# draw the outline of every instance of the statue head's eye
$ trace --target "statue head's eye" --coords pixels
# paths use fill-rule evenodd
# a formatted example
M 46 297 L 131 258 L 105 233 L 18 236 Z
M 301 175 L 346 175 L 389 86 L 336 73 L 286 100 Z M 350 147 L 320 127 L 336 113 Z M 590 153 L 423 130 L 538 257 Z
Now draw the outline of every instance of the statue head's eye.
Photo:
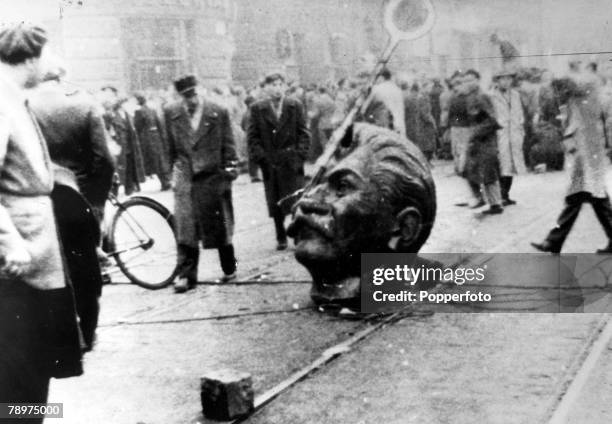
M 341 197 L 347 194 L 355 188 L 353 184 L 351 182 L 347 177 L 343 177 L 339 179 L 338 179 L 334 185 L 335 190 L 337 195 Z

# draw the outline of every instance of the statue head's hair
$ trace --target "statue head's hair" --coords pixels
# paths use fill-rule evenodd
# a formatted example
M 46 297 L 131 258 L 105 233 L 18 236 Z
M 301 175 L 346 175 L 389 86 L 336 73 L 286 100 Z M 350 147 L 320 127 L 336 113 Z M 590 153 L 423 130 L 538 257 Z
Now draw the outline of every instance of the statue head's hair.
M 398 134 L 389 130 L 363 123 L 358 123 L 353 126 L 353 142 L 350 150 L 356 153 L 361 150 L 360 155 L 367 159 L 371 181 L 382 195 L 385 202 L 391 209 L 391 213 L 396 215 L 409 206 L 415 207 L 420 213 L 422 217 L 422 227 L 419 235 L 411 244 L 401 249 L 407 252 L 417 252 L 429 236 L 436 216 L 436 198 L 435 187 L 428 162 L 416 145 Z

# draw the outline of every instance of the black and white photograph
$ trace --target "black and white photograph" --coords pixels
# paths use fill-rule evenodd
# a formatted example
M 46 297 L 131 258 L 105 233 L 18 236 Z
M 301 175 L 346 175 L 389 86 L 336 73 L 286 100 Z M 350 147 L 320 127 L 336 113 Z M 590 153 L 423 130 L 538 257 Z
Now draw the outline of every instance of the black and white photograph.
M 603 0 L 0 0 L 0 424 L 612 424 L 612 115 L 612 3 Z

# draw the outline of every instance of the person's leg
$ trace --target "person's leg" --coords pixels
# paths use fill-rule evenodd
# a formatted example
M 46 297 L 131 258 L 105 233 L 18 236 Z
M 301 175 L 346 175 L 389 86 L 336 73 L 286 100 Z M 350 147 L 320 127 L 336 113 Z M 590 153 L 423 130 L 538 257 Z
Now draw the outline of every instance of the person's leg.
M 510 200 L 509 194 L 513 181 L 513 177 L 511 176 L 502 176 L 501 175 L 500 180 L 501 195 L 503 202 L 509 204 L 514 202 Z
M 190 246 L 183 244 L 178 244 L 178 280 L 175 284 L 175 291 L 182 292 L 187 290 L 192 286 L 197 285 L 197 280 L 199 256 L 199 247 Z
M 497 214 L 502 213 L 503 209 L 501 205 L 502 201 L 500 186 L 499 181 L 494 182 L 489 184 L 485 184 L 483 190 L 486 201 L 491 207 L 483 213 L 490 214 Z
M 284 225 L 284 221 L 285 217 L 282 212 L 278 207 L 273 216 L 275 226 L 276 236 L 278 244 L 278 249 L 281 250 L 287 247 L 287 240 L 286 231 Z
M 587 200 L 591 196 L 585 193 L 579 193 L 567 196 L 564 208 L 558 218 L 556 227 L 551 230 L 546 238 L 545 243 L 548 243 L 552 251 L 559 252 L 578 216 L 583 202 Z
M 232 244 L 229 244 L 224 246 L 219 247 L 218 250 L 221 267 L 226 277 L 227 276 L 232 276 L 236 272 L 237 266 L 237 261 L 236 261 L 234 248 Z
M 21 282 L 16 283 L 4 280 L 0 288 L 0 345 L 2 349 L 0 356 L 0 403 L 46 403 L 47 399 L 50 376 L 48 366 L 45 361 L 45 351 L 42 347 L 41 341 L 43 337 L 39 318 L 40 306 L 36 300 L 35 289 L 20 286 L 27 286 Z M 16 422 L 34 424 L 39 424 L 43 422 L 42 418 L 24 420 L 0 419 L 0 424 L 12 424 Z
M 596 215 L 604 230 L 607 236 L 609 241 L 607 246 L 603 251 L 612 253 L 612 206 L 609 197 L 601 198 L 595 198 L 591 197 L 591 203 Z
M 261 180 L 260 176 L 259 175 L 259 168 L 256 162 L 252 160 L 249 157 L 248 162 L 248 172 L 251 179 L 251 182 L 260 182 Z
M 162 191 L 166 191 L 170 189 L 171 189 L 171 176 L 166 172 L 162 169 L 158 169 L 157 176 L 160 182 L 161 188 Z
M 470 191 L 475 202 L 470 206 L 473 208 L 477 208 L 481 207 L 485 205 L 485 200 L 483 196 L 483 190 L 481 185 L 472 181 L 467 180 Z

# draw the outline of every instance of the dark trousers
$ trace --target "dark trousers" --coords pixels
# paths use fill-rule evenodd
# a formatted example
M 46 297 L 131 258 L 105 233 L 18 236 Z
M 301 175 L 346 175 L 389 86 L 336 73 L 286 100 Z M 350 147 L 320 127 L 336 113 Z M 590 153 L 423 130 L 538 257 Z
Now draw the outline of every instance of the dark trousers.
M 135 159 L 132 154 L 127 154 L 126 157 L 125 180 L 125 185 L 124 190 L 126 195 L 128 196 L 135 192 L 140 192 L 140 186 L 137 172 L 136 170 Z
M 469 180 L 468 179 L 468 183 L 471 191 L 473 195 L 477 202 L 480 202 L 485 201 L 484 200 L 480 184 L 475 183 Z
M 583 203 L 587 202 L 591 204 L 597 217 L 609 239 L 612 240 L 612 207 L 610 203 L 609 197 L 601 198 L 595 198 L 590 193 L 584 192 L 580 192 L 566 197 L 565 202 L 565 206 L 558 219 L 556 227 L 552 229 L 547 237 L 547 241 L 549 241 L 555 251 L 559 252 L 577 218 Z
M 169 190 L 171 187 L 171 173 L 166 172 L 162 170 L 158 170 L 156 174 L 160 182 L 162 191 Z
M 249 158 L 248 163 L 248 172 L 251 179 L 260 179 L 259 172 L 259 167 L 257 163 Z
M 509 200 L 509 192 L 511 188 L 513 180 L 513 177 L 509 176 L 501 176 L 500 179 L 500 183 L 501 195 L 503 200 Z
M 179 278 L 187 278 L 191 284 L 197 283 L 198 266 L 200 251 L 199 247 L 193 247 L 182 244 L 178 244 L 178 248 Z M 221 267 L 225 275 L 233 274 L 236 270 L 237 266 L 233 244 L 219 247 L 218 251 Z
M 285 216 L 278 207 L 273 216 L 275 227 L 277 242 L 282 243 L 287 243 L 287 238 L 286 231 L 284 226 L 284 222 Z
M 71 292 L 69 288 L 46 290 L 38 290 L 21 281 L 0 280 L 0 403 L 43 403 L 47 401 L 49 382 L 51 377 L 64 378 L 81 374 L 79 337 Z M 0 423 L 42 423 L 43 419 L 6 420 L 0 418 Z
M 1 288 L 0 307 L 0 342 L 2 347 L 0 353 L 0 402 L 43 403 L 47 401 L 49 382 L 51 376 L 46 363 L 44 352 L 39 341 L 42 336 L 39 326 L 39 315 L 36 310 L 39 306 L 35 299 L 29 299 L 34 289 L 25 286 L 22 291 L 15 286 L 17 290 L 7 293 Z M 0 423 L 13 423 L 17 422 L 42 423 L 43 419 L 31 420 L 0 419 Z M 2 285 L 8 285 L 7 281 L 2 281 Z M 22 281 L 16 284 L 26 286 Z
M 60 239 L 62 244 L 68 272 L 73 286 L 80 326 L 87 349 L 91 349 L 94 343 L 99 313 L 99 299 L 102 293 L 102 279 L 97 250 L 100 238 L 99 224 L 94 215 L 93 210 L 77 192 L 65 186 L 55 185 L 52 195 Z

